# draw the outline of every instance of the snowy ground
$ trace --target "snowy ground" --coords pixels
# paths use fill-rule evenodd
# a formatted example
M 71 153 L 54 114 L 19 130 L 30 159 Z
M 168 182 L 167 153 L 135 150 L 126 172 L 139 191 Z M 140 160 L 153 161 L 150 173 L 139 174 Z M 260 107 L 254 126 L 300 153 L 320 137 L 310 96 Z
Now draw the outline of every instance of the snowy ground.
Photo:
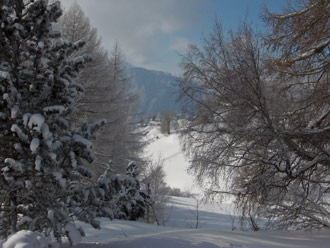
M 283 231 L 268 231 L 250 232 L 232 231 L 233 225 L 238 226 L 238 220 L 230 202 L 225 202 L 220 205 L 213 205 L 199 202 L 198 209 L 198 229 L 195 229 L 197 220 L 197 203 L 195 199 L 190 198 L 170 197 L 168 205 L 168 219 L 164 226 L 159 226 L 151 225 L 139 222 L 123 221 L 117 220 L 113 221 L 103 218 L 99 219 L 101 222 L 101 229 L 97 230 L 83 223 L 78 223 L 77 226 L 82 226 L 86 234 L 81 243 L 75 246 L 80 248 L 185 248 L 264 248 L 262 247 L 295 248 L 313 247 L 317 248 L 330 247 L 330 231 L 293 231 L 289 232 Z M 168 136 L 161 135 L 158 128 L 154 127 L 149 130 L 148 138 L 153 140 L 149 147 L 150 156 L 156 160 L 161 156 L 164 160 L 164 170 L 166 171 L 168 184 L 172 187 L 177 187 L 183 190 L 187 189 L 191 189 L 196 192 L 200 192 L 200 188 L 194 187 L 193 177 L 187 174 L 186 170 L 188 163 L 182 154 L 177 135 L 175 134 Z M 63 246 L 69 248 L 68 243 Z
M 122 221 L 117 220 L 110 222 L 105 219 L 101 219 L 102 223 L 102 230 L 95 230 L 85 225 L 85 230 L 88 234 L 77 247 L 86 248 L 91 248 L 93 247 L 102 248 L 192 248 L 257 248 L 270 247 L 293 248 L 316 247 L 321 248 L 329 247 L 330 237 L 330 231 L 313 232 L 299 231 L 286 232 L 286 231 L 271 231 L 250 232 L 232 231 L 209 229 L 190 229 L 167 227 L 159 227 L 138 222 Z
M 87 248 L 159 248 L 261 248 L 266 247 L 296 248 L 313 247 L 321 248 L 329 247 L 330 239 L 330 231 L 293 231 L 289 232 L 285 231 L 265 231 L 253 232 L 231 231 L 231 216 L 224 214 L 229 209 L 218 210 L 217 207 L 206 204 L 200 206 L 200 229 L 192 229 L 188 224 L 195 224 L 196 221 L 194 213 L 195 204 L 194 199 L 174 197 L 169 201 L 173 206 L 170 221 L 166 224 L 171 226 L 159 226 L 151 225 L 139 222 L 123 221 L 117 220 L 113 221 L 103 218 L 99 219 L 101 222 L 101 229 L 97 230 L 83 223 L 77 224 L 83 227 L 87 235 L 76 247 Z M 70 247 L 67 244 L 63 247 Z
M 233 225 L 238 225 L 238 219 L 235 215 L 233 210 L 233 206 L 229 203 L 223 203 L 220 205 L 209 203 L 198 202 L 198 208 L 196 199 L 191 198 L 171 197 L 168 203 L 168 215 L 168 221 L 163 225 L 172 227 L 193 229 L 197 227 L 200 229 L 209 229 L 228 230 L 232 230 Z

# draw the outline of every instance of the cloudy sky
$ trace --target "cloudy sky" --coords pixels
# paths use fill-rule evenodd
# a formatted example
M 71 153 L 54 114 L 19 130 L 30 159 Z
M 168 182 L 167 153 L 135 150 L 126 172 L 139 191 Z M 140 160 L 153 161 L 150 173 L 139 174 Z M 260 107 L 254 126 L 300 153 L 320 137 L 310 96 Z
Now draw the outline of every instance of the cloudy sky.
M 241 20 L 247 19 L 255 28 L 262 29 L 263 25 L 259 20 L 259 15 L 262 7 L 266 5 L 271 10 L 277 11 L 281 10 L 285 3 L 285 0 L 76 0 L 90 19 L 93 26 L 97 28 L 100 36 L 102 37 L 103 45 L 106 49 L 111 50 L 115 41 L 119 41 L 118 42 L 125 55 L 128 62 L 135 66 L 168 72 L 176 75 L 180 75 L 180 69 L 178 65 L 180 61 L 180 54 L 183 54 L 188 44 L 200 44 L 202 34 L 207 34 L 212 27 L 216 16 L 221 20 L 225 30 L 235 29 Z M 61 0 L 63 6 L 67 9 L 74 0 Z

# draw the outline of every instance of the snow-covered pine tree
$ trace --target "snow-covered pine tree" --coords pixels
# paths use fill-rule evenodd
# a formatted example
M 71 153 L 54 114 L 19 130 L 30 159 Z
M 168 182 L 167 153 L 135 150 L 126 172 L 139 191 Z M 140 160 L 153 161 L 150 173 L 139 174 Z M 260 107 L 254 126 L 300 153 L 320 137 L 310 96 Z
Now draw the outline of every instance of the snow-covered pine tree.
M 21 1 L 2 0 L 0 4 L 0 122 L 0 134 L 1 138 L 0 155 L 0 196 L 1 236 L 5 237 L 22 229 L 29 229 L 35 231 L 43 231 L 47 236 L 52 232 L 58 241 L 64 235 L 71 237 L 77 234 L 73 221 L 72 216 L 93 223 L 93 214 L 87 211 L 79 211 L 79 202 L 74 200 L 78 190 L 82 191 L 82 178 L 90 176 L 90 172 L 83 167 L 82 160 L 93 161 L 92 143 L 88 140 L 102 123 L 86 124 L 75 132 L 69 131 L 69 123 L 66 118 L 72 107 L 77 95 L 82 89 L 81 85 L 75 81 L 79 71 L 91 58 L 87 54 L 73 59 L 69 59 L 70 55 L 82 46 L 83 42 L 73 43 L 60 37 L 60 33 L 52 29 L 52 23 L 56 21 L 61 14 L 59 1 L 49 5 L 47 0 Z
M 150 205 L 150 200 L 149 191 L 141 189 L 139 179 L 139 177 L 141 170 L 138 165 L 134 162 L 130 162 L 127 168 L 126 176 L 118 179 L 121 185 L 124 185 L 119 192 L 119 202 L 118 206 L 120 206 L 119 210 L 127 215 L 127 219 L 132 220 L 136 220 L 139 218 L 144 216 L 146 208 Z
M 140 173 L 140 170 L 138 166 L 135 162 L 130 162 L 128 165 L 126 174 L 114 174 L 112 173 L 110 165 L 108 165 L 108 169 L 99 177 L 98 182 L 97 190 L 101 195 L 103 200 L 101 204 L 98 205 L 101 207 L 101 214 L 111 217 L 106 214 L 110 212 L 114 218 L 118 219 L 122 219 L 137 220 L 141 217 L 144 217 L 146 209 L 150 206 L 150 197 L 148 192 L 140 187 L 140 183 L 138 178 Z

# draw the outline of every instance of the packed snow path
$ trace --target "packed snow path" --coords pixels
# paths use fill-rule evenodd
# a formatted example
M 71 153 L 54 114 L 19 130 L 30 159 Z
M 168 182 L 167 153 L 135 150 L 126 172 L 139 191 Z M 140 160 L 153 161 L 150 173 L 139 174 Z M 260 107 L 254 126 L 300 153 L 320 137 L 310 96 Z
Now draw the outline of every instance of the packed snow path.
M 324 248 L 329 247 L 330 235 L 329 231 L 312 232 L 304 231 L 294 231 L 290 232 L 282 231 L 270 231 L 248 232 L 234 231 L 206 230 L 180 229 L 165 227 L 159 227 L 137 222 L 121 221 L 114 221 L 112 222 L 102 222 L 103 226 L 100 231 L 86 230 L 88 234 L 84 242 L 76 246 L 83 248 L 141 248 L 256 248 L 302 248 L 313 247 Z

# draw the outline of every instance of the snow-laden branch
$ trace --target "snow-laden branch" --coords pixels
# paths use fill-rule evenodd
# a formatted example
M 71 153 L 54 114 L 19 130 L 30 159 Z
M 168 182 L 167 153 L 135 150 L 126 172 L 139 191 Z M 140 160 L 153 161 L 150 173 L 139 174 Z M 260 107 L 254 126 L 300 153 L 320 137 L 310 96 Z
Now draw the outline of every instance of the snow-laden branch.
M 294 58 L 290 60 L 285 61 L 284 63 L 287 64 L 292 64 L 298 61 L 300 61 L 308 58 L 318 53 L 319 53 L 330 44 L 330 38 L 327 39 L 321 42 L 320 43 L 309 50 Z
M 311 10 L 316 6 L 318 5 L 318 2 L 315 3 L 308 7 L 301 10 L 282 15 L 272 14 L 272 17 L 278 19 L 286 19 L 294 17 L 299 16 L 306 13 Z
M 315 156 L 315 158 L 311 161 L 306 162 L 303 166 L 293 172 L 293 177 L 296 177 L 305 171 L 313 167 L 317 164 L 321 162 L 328 161 L 326 162 L 330 163 L 330 158 L 324 155 L 320 155 L 322 156 Z

